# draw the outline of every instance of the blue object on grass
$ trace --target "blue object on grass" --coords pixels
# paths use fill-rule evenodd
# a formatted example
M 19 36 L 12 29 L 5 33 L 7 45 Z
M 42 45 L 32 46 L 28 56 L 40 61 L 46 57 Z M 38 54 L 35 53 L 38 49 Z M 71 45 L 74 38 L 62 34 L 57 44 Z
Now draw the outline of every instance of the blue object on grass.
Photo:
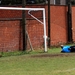
M 69 53 L 71 52 L 69 48 L 71 47 L 69 46 L 63 46 L 62 51 L 60 52 Z

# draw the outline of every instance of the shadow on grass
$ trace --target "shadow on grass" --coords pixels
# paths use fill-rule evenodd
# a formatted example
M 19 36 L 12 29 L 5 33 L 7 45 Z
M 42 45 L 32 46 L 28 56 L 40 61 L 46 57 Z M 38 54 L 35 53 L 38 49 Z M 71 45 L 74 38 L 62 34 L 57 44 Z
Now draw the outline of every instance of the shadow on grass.
M 4 57 L 13 56 L 18 56 L 28 54 L 31 52 L 23 51 L 17 51 L 15 52 L 2 52 L 0 53 L 0 57 Z

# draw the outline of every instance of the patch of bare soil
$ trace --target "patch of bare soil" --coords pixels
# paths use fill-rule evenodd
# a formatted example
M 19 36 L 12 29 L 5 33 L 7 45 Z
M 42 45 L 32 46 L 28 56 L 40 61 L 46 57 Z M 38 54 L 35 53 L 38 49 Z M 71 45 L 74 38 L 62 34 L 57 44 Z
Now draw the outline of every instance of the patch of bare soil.
M 45 54 L 33 55 L 30 57 L 52 57 L 50 58 L 55 57 L 64 57 L 75 56 L 75 53 L 62 53 L 58 54 Z

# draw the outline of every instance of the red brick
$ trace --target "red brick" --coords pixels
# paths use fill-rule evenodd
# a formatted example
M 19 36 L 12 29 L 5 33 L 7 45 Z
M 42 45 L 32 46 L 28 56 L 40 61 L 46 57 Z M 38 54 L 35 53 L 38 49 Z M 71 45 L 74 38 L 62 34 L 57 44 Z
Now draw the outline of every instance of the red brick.
M 3 51 L 11 51 L 18 50 L 22 50 L 22 29 L 21 20 L 8 20 L 6 21 L 0 21 L 0 50 Z M 50 14 L 51 15 L 50 18 L 51 32 L 50 35 L 51 33 L 50 37 L 51 36 L 50 40 L 51 38 L 51 43 L 52 47 L 54 45 L 59 45 L 63 43 L 67 43 L 67 6 L 51 6 L 50 9 L 51 7 Z M 33 20 L 26 20 L 27 29 L 32 45 L 35 49 L 39 47 L 39 48 L 43 47 L 44 42 L 43 39 L 43 25 L 38 22 L 39 21 Z M 0 18 L 22 18 L 22 11 L 15 11 L 7 10 L 9 11 L 4 10 L 0 10 Z M 43 6 L 39 5 L 40 6 L 33 5 L 31 6 L 26 6 L 29 7 L 33 7 L 37 8 L 35 7 L 39 8 L 41 7 L 44 8 L 42 7 L 46 8 L 46 28 L 48 33 L 48 9 L 47 5 Z M 74 27 L 75 21 L 74 23 L 75 17 L 74 18 L 75 14 L 74 16 L 75 8 L 73 5 L 72 12 L 72 17 L 73 21 L 72 19 L 73 29 L 73 41 L 75 41 L 75 25 Z M 35 12 L 37 13 L 31 12 L 33 14 L 37 17 L 40 18 L 42 17 L 42 12 Z M 26 13 L 26 17 L 28 18 L 32 18 L 29 16 L 27 16 L 27 10 Z M 29 45 L 27 42 L 28 45 L 27 45 L 29 49 Z

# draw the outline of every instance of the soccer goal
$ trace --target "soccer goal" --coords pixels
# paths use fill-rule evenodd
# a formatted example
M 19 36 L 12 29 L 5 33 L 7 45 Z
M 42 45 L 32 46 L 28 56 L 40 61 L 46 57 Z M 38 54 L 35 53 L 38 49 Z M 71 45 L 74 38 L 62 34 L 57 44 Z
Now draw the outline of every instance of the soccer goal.
M 0 10 L 22 10 L 20 11 L 25 10 L 29 11 L 28 12 L 28 16 L 29 15 L 36 20 L 43 25 L 43 28 L 44 32 L 42 33 L 44 33 L 42 37 L 43 37 L 44 41 L 44 51 L 47 52 L 47 42 L 46 29 L 46 22 L 45 17 L 46 19 L 45 14 L 45 8 L 26 8 L 14 7 L 0 7 Z M 30 13 L 31 11 L 35 12 L 36 11 L 42 11 L 43 15 L 43 20 L 42 21 L 40 20 L 36 17 Z M 35 31 L 34 30 L 34 32 L 35 32 Z

